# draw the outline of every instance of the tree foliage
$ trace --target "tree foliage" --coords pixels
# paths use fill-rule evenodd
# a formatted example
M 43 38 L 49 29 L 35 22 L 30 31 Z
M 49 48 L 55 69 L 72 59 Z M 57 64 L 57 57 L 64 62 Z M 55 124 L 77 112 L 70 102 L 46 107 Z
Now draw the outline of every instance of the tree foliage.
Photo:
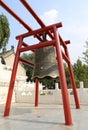
M 83 63 L 82 62 L 79 58 L 76 62 L 77 63 L 72 64 L 74 65 L 72 66 L 75 79 L 77 87 L 79 87 L 79 83 L 80 81 L 84 81 L 84 84 L 85 84 L 85 80 L 87 85 L 86 85 L 83 85 L 87 87 L 88 85 L 88 65 Z M 68 68 L 68 66 L 66 64 L 64 65 L 65 69 L 66 77 L 68 86 L 69 88 L 72 87 L 70 76 Z
M 85 82 L 84 83 L 84 87 L 88 87 L 88 65 L 83 63 L 82 62 L 82 61 L 78 59 L 76 63 L 74 63 L 73 68 L 74 73 L 75 77 L 75 80 L 79 83 L 81 81 Z
M 5 49 L 5 48 L 8 42 L 10 36 L 10 32 L 9 23 L 7 17 L 5 15 L 1 14 L 0 17 L 0 49 L 6 50 Z
M 31 80 L 30 81 L 31 81 L 32 74 L 33 70 L 33 67 L 30 66 L 26 64 L 24 64 L 24 68 L 26 69 L 26 74 L 28 77 L 27 81 Z M 34 54 L 33 53 L 27 54 L 29 53 L 23 53 L 21 57 L 26 60 L 31 62 L 34 63 Z
M 86 45 L 84 47 L 86 48 L 85 52 L 83 52 L 84 57 L 83 58 L 84 62 L 88 65 L 88 41 L 86 41 Z
M 72 67 L 73 67 L 74 77 L 75 75 L 75 80 L 79 88 L 79 81 L 88 81 L 87 78 L 88 80 L 88 65 L 87 64 L 83 64 L 81 60 L 79 59 L 75 62 L 77 63 L 74 63 Z M 54 87 L 56 80 L 54 79 L 50 80 L 52 79 L 46 79 L 48 78 L 40 80 L 40 83 L 41 81 L 43 85 L 47 85 L 48 89 L 49 88 L 53 86 Z M 67 64 L 64 64 L 65 71 L 67 83 L 68 84 L 68 88 L 72 87 L 71 82 L 69 70 Z M 26 74 L 28 77 L 28 82 L 30 80 L 31 81 L 32 74 L 33 72 L 33 68 L 29 66 L 24 64 L 26 70 Z M 22 58 L 23 58 L 34 63 L 34 53 L 29 54 L 27 53 L 23 53 Z
M 82 81 L 86 79 L 88 79 L 88 67 L 85 63 L 84 65 L 80 59 L 79 58 L 75 64 L 74 62 L 73 68 L 76 79 L 77 80 Z

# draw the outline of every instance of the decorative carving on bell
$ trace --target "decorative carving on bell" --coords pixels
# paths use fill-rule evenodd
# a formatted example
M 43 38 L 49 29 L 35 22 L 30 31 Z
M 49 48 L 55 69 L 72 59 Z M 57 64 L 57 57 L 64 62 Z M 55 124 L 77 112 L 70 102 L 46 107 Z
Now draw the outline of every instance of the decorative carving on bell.
M 47 78 L 46 77 L 52 78 L 56 78 L 55 79 L 59 77 L 58 70 L 57 62 L 55 54 L 55 48 L 53 46 L 50 46 L 41 48 L 35 50 L 35 65 L 32 78 L 34 79 L 38 78 L 37 79 Z M 43 42 L 46 41 L 46 37 L 47 36 L 43 35 Z

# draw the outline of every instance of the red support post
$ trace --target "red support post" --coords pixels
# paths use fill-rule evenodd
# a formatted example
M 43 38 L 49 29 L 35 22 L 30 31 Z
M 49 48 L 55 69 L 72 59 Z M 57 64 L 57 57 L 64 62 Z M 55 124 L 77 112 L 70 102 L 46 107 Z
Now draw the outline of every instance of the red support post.
M 39 91 L 39 80 L 36 80 L 35 93 L 35 107 L 39 106 L 38 105 L 38 101 Z
M 65 122 L 66 125 L 72 125 L 73 124 L 72 121 L 71 112 L 70 108 L 70 104 L 68 95 L 67 86 L 65 74 L 64 68 L 62 55 L 61 51 L 60 42 L 57 30 L 55 26 L 54 27 L 54 34 L 56 42 L 55 41 L 56 51 L 58 66 L 58 70 L 60 78 L 61 88 L 62 92 L 63 106 L 64 108 Z
M 15 57 L 13 68 L 10 82 L 8 93 L 6 104 L 4 114 L 4 116 L 9 116 L 10 108 L 12 98 L 14 87 L 16 75 L 18 65 L 20 53 L 19 54 L 19 49 L 22 45 L 22 39 L 20 39 L 19 42 L 17 49 L 17 51 Z
M 77 93 L 75 80 L 73 72 L 71 63 L 69 62 L 68 61 L 68 67 L 70 74 L 72 85 L 74 96 L 76 107 L 78 110 L 80 107 L 80 105 L 78 95 Z M 70 59 L 69 54 L 67 49 L 65 49 L 65 51 L 69 59 L 69 61 L 71 60 Z

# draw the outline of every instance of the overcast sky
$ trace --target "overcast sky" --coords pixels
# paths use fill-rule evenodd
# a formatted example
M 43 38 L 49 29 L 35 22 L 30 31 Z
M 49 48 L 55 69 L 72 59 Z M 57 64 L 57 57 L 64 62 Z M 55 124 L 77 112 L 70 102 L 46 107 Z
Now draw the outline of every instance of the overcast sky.
M 63 26 L 63 27 L 58 30 L 60 33 L 64 41 L 65 40 L 70 40 L 71 42 L 70 46 L 69 44 L 68 47 L 70 56 L 72 63 L 76 62 L 77 59 L 84 56 L 82 54 L 85 49 L 84 47 L 85 43 L 88 39 L 88 0 L 73 0 L 75 1 L 67 0 L 27 0 L 28 2 L 32 7 L 38 15 L 44 22 L 47 25 L 59 22 L 62 22 Z M 34 29 L 40 28 L 39 27 L 39 25 L 37 23 L 29 13 L 19 1 L 20 0 L 13 0 L 12 2 L 9 0 L 4 0 L 5 3 L 9 6 L 28 24 Z M 10 45 L 14 45 L 16 49 L 17 46 L 17 42 L 19 42 L 14 37 L 25 32 L 27 32 L 22 25 L 20 25 L 18 21 L 17 21 L 8 13 L 0 6 L 0 14 L 2 14 L 2 13 L 6 15 L 9 21 L 10 26 L 11 34 L 8 45 L 8 49 L 10 49 Z

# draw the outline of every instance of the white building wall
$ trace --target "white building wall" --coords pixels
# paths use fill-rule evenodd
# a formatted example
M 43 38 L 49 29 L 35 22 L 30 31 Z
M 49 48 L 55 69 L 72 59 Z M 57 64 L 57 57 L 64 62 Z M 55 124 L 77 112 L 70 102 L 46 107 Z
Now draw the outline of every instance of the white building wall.
M 35 83 L 26 83 L 26 78 L 28 77 L 24 76 L 17 76 L 16 79 L 16 81 L 14 89 L 13 98 L 13 102 L 16 101 L 14 102 L 23 103 L 21 102 L 28 103 L 34 103 L 35 101 Z M 39 103 L 50 104 L 60 104 L 64 103 L 62 101 L 62 95 L 61 90 L 59 90 L 57 86 L 55 90 L 42 90 L 43 87 L 45 87 L 41 85 L 43 84 L 40 84 L 39 89 Z M 8 90 L 10 79 L 11 74 L 12 72 L 8 66 L 0 64 L 0 103 L 5 103 L 6 101 Z M 82 84 L 82 81 L 80 86 L 82 86 L 80 89 L 77 89 L 79 98 L 81 104 L 88 104 L 88 88 L 83 88 L 83 82 Z M 68 90 L 70 102 L 71 104 L 75 104 L 74 97 L 72 91 L 72 89 L 70 89 Z
M 12 70 L 14 62 L 15 54 L 13 52 L 10 56 L 10 57 L 5 58 L 6 64 L 10 69 L 11 67 L 11 71 Z M 19 62 L 17 71 L 17 75 L 22 76 L 26 76 L 26 71 L 23 67 L 21 63 Z

